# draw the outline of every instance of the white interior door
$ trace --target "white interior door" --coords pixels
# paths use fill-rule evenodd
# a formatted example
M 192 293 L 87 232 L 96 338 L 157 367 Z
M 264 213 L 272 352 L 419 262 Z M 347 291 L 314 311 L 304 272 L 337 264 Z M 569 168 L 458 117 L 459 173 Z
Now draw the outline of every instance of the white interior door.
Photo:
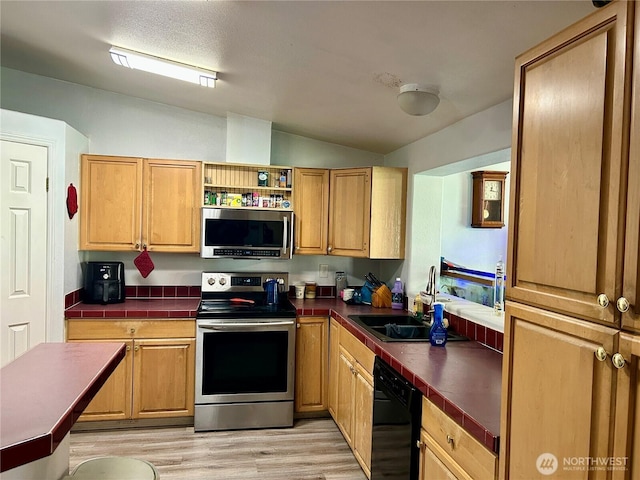
M 47 197 L 46 186 L 48 148 L 3 140 L 0 143 L 0 348 L 0 366 L 4 365 L 37 344 L 46 341 L 46 322 L 47 302 L 46 287 L 47 265 Z

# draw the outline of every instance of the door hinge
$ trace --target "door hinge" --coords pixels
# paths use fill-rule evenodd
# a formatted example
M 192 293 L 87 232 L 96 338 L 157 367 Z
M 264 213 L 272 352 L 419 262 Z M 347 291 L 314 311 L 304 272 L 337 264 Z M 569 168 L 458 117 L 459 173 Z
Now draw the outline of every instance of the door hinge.
M 46 177 L 46 192 L 50 191 L 49 190 L 49 177 Z

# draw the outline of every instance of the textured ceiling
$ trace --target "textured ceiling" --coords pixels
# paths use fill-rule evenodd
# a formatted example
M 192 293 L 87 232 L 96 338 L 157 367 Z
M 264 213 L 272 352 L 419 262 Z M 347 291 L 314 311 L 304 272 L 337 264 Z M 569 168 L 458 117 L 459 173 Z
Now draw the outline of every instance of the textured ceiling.
M 1 1 L 0 6 L 0 59 L 2 66 L 220 116 L 232 112 L 272 121 L 277 130 L 380 153 L 389 152 L 505 100 L 512 96 L 515 56 L 594 10 L 591 0 L 563 1 L 377 1 L 317 1 L 263 2 L 209 1 L 98 1 Z M 214 90 L 115 66 L 108 53 L 111 44 L 219 71 L 219 80 Z M 419 82 L 440 88 L 441 102 L 433 114 L 423 117 L 412 117 L 399 110 L 396 100 L 399 85 Z

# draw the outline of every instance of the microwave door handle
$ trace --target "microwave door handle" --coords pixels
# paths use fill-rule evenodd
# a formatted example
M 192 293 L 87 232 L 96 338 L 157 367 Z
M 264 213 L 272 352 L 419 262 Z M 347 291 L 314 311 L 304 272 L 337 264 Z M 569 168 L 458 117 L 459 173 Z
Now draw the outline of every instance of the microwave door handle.
M 288 217 L 285 215 L 283 218 L 284 229 L 283 232 L 283 253 L 286 254 L 288 253 L 288 229 L 289 231 L 288 224 Z

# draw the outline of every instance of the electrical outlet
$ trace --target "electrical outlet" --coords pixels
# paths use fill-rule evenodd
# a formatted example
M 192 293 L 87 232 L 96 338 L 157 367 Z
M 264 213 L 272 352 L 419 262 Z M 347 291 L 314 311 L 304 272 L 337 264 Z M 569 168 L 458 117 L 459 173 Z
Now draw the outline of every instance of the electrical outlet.
M 319 267 L 319 277 L 322 278 L 327 278 L 328 276 L 328 265 L 326 264 L 320 264 Z

